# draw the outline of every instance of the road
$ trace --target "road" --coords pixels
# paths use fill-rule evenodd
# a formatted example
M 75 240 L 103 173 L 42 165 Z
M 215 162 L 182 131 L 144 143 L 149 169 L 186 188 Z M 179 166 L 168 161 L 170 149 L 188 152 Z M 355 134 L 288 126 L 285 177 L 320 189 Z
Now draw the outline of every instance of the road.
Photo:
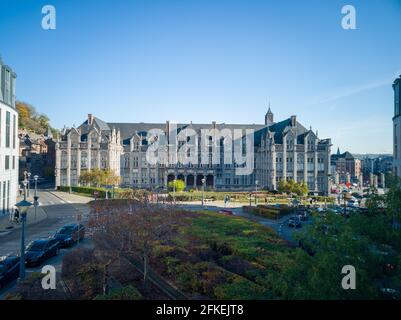
M 38 190 L 39 201 L 41 208 L 47 213 L 47 218 L 33 225 L 28 226 L 25 231 L 26 246 L 30 241 L 42 238 L 46 238 L 54 234 L 57 229 L 64 225 L 72 222 L 76 222 L 76 215 L 78 210 L 84 213 L 84 217 L 83 224 L 88 213 L 88 209 L 85 204 L 91 198 L 82 197 L 65 193 L 54 192 L 48 189 Z M 0 256 L 8 254 L 19 254 L 20 250 L 21 230 L 17 229 L 7 234 L 0 236 Z M 46 263 L 54 266 L 57 272 L 61 271 L 61 263 L 63 255 L 70 249 L 61 249 L 59 255 L 46 261 Z M 0 291 L 0 299 L 3 299 L 5 295 L 15 287 L 16 283 L 15 280 Z M 40 271 L 41 267 L 27 269 L 27 274 L 31 272 Z M 85 240 L 79 245 L 88 245 L 89 240 Z

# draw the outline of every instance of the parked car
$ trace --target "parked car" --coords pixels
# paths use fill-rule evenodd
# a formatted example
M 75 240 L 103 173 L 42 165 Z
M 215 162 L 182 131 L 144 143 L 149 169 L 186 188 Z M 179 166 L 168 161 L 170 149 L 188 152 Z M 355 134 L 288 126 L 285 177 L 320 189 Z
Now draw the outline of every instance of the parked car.
M 0 290 L 7 284 L 12 281 L 18 278 L 19 277 L 20 259 L 18 256 L 10 255 L 6 255 L 8 256 L 4 256 L 0 257 Z
M 70 247 L 74 245 L 78 240 L 79 239 L 80 241 L 84 239 L 85 233 L 85 228 L 82 224 L 72 223 L 64 226 L 57 230 L 54 236 L 53 237 L 59 241 L 59 245 L 61 248 Z
M 221 209 L 223 210 L 219 210 L 218 213 L 226 215 L 234 215 L 233 211 L 226 209 Z
M 45 239 L 40 239 L 32 241 L 26 248 L 25 257 L 25 263 L 27 267 L 39 266 L 45 261 L 50 258 L 57 255 L 59 252 L 59 241 L 54 238 L 49 238 Z
M 300 228 L 302 226 L 300 221 L 298 217 L 290 217 L 288 221 L 288 225 L 289 227 Z
M 380 290 L 382 294 L 386 299 L 390 299 L 399 300 L 401 298 L 401 294 L 399 290 L 394 289 L 390 288 L 381 288 Z
M 349 207 L 358 208 L 359 208 L 359 202 L 355 199 L 354 201 L 353 199 L 349 201 L 348 204 Z
M 305 221 L 308 220 L 309 216 L 309 215 L 306 209 L 299 209 L 301 210 L 297 210 L 296 214 L 301 221 Z

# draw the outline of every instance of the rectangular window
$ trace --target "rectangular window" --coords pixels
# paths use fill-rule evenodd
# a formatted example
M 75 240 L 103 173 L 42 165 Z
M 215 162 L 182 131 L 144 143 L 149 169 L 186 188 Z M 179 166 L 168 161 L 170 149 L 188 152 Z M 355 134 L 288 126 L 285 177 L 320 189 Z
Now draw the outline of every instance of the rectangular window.
M 13 156 L 12 161 L 12 168 L 14 171 L 15 167 L 15 156 Z
M 11 75 L 9 70 L 5 70 L 5 85 L 4 96 L 3 98 L 5 103 L 10 104 L 11 104 L 10 91 L 10 77 Z
M 13 149 L 17 148 L 16 147 L 16 115 L 13 115 Z
M 9 111 L 7 111 L 6 114 L 6 128 L 5 135 L 6 133 L 5 142 L 5 147 L 8 148 L 10 147 L 10 124 L 11 116 Z
M 10 166 L 9 160 L 10 162 L 10 157 L 11 156 L 7 155 L 5 157 L 5 170 L 9 170 L 9 164 Z

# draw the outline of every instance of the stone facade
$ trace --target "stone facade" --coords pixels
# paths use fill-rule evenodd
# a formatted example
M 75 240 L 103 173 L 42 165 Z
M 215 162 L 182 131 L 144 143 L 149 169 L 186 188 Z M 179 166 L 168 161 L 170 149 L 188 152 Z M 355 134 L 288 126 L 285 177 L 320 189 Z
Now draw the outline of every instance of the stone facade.
M 160 163 L 152 164 L 147 161 L 146 155 L 149 147 L 154 141 L 147 141 L 148 131 L 156 129 L 167 134 L 173 125 L 168 121 L 164 123 L 107 123 L 91 115 L 79 128 L 63 129 L 61 137 L 56 146 L 56 186 L 77 185 L 80 172 L 94 168 L 110 168 L 121 176 L 121 185 L 126 187 L 151 188 L 166 186 L 168 182 L 174 179 L 183 179 L 188 189 L 203 187 L 202 178 L 207 188 L 219 190 L 246 190 L 263 189 L 276 190 L 281 179 L 293 179 L 299 182 L 305 181 L 311 191 L 327 194 L 329 190 L 331 139 L 319 139 L 316 133 L 303 127 L 294 116 L 277 123 L 273 122 L 273 114 L 270 109 L 265 117 L 265 124 L 258 125 L 220 124 L 213 122 L 209 124 L 177 124 L 177 132 L 195 132 L 199 138 L 205 128 L 211 132 L 229 130 L 253 130 L 253 162 L 254 168 L 249 174 L 237 175 L 238 164 L 217 163 L 212 161 L 204 163 Z M 206 146 L 207 159 L 212 159 L 212 144 L 221 146 L 219 150 L 220 159 L 224 158 L 225 143 L 220 135 L 220 144 L 211 133 L 210 145 Z M 199 141 L 197 144 L 199 159 L 203 156 L 201 152 L 202 145 Z M 179 147 L 186 144 L 178 139 L 174 141 Z M 167 148 L 171 148 L 173 141 L 168 141 Z M 185 136 L 187 142 L 191 137 Z M 237 141 L 233 138 L 232 145 Z
M 18 133 L 18 113 L 15 106 L 15 89 L 16 75 L 11 69 L 11 68 L 4 64 L 0 57 L 0 214 L 7 212 L 13 209 L 16 202 L 18 187 L 18 163 L 19 159 L 18 152 L 19 148 Z
M 49 181 L 53 181 L 55 173 L 54 171 L 55 165 L 55 143 L 49 129 L 45 134 L 37 134 L 23 130 L 19 131 L 19 179 L 24 180 L 24 171 L 31 172 L 32 175 L 36 175 Z
M 362 171 L 362 164 L 361 160 L 354 157 L 351 153 L 347 152 L 341 153 L 338 149 L 337 154 L 333 154 L 331 157 L 332 172 L 338 174 L 339 183 L 359 183 Z

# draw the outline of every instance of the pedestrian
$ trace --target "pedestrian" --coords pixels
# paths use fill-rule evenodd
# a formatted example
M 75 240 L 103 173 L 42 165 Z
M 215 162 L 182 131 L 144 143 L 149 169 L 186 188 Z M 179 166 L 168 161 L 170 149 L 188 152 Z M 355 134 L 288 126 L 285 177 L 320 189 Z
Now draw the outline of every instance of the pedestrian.
M 14 222 L 18 224 L 19 223 L 20 213 L 19 215 L 19 210 L 17 209 L 15 209 L 14 214 Z

